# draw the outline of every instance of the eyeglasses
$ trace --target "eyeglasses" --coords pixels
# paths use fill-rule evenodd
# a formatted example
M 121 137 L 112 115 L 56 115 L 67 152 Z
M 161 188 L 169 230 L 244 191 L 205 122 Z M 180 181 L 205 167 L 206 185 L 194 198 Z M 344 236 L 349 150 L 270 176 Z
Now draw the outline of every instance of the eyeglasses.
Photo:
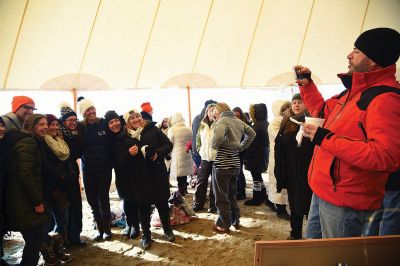
M 26 105 L 22 105 L 23 108 L 29 110 L 33 110 L 31 111 L 36 110 L 38 110 L 34 107 Z
M 76 123 L 80 121 L 77 119 L 67 119 L 64 121 L 72 123 Z

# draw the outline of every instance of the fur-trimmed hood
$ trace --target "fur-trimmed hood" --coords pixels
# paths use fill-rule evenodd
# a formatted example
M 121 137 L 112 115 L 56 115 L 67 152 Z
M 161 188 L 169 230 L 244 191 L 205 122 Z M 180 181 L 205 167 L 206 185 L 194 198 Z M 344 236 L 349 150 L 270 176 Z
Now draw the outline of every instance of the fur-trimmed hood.
M 250 105 L 249 112 L 251 118 L 253 122 L 253 123 L 260 122 L 266 122 L 268 119 L 268 113 L 266 105 L 264 103 L 260 103 L 258 104 L 254 104 Z
M 280 111 L 283 105 L 287 103 L 291 103 L 289 101 L 280 99 L 279 100 L 275 100 L 272 104 L 272 111 L 274 115 L 274 117 L 278 117 L 281 116 L 280 113 Z
M 169 122 L 171 127 L 172 127 L 178 123 L 185 123 L 185 120 L 182 114 L 183 113 L 178 112 L 174 114 L 173 114 L 171 118 L 170 117 L 170 122 Z

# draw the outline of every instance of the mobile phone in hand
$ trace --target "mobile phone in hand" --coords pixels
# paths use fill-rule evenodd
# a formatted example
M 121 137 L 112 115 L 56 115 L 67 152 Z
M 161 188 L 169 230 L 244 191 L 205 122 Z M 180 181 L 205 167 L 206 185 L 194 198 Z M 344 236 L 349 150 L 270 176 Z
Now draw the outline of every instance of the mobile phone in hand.
M 293 67 L 294 76 L 296 80 L 307 79 L 311 79 L 311 73 L 301 73 L 294 68 Z

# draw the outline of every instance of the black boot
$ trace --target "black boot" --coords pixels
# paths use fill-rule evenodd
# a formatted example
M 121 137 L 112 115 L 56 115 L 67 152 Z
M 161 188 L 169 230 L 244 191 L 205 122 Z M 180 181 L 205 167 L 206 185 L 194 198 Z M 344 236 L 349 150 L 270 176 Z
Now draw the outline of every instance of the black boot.
M 266 197 L 265 202 L 266 205 L 271 211 L 276 212 L 277 209 L 276 208 L 275 204 L 268 199 L 268 197 Z
M 168 230 L 164 230 L 164 236 L 166 240 L 170 242 L 174 242 L 175 240 L 175 235 L 173 233 L 172 229 Z
M 56 255 L 59 259 L 60 260 L 65 263 L 68 263 L 72 261 L 72 258 L 70 254 L 66 253 L 65 249 L 64 244 L 66 240 L 66 234 L 58 234 L 56 235 L 50 236 L 54 243 L 54 250 L 56 254 Z
M 93 239 L 95 241 L 102 241 L 103 239 L 104 230 L 103 223 L 102 221 L 97 221 L 96 224 L 97 231 Z
M 253 198 L 244 202 L 245 205 L 248 206 L 259 206 L 265 201 L 266 197 L 266 192 L 264 187 L 264 190 L 259 191 L 253 190 Z
M 112 234 L 111 229 L 110 222 L 109 220 L 105 220 L 103 226 L 104 230 L 103 239 L 106 240 L 110 240 L 112 238 Z
M 279 204 L 276 204 L 277 210 L 276 209 L 277 217 L 285 220 L 290 220 L 290 216 L 287 211 L 286 209 L 286 205 L 282 204 L 283 205 Z
M 146 250 L 150 248 L 151 246 L 151 234 L 149 233 L 144 233 L 142 236 L 141 245 L 144 250 Z
M 129 237 L 132 239 L 136 239 L 140 234 L 140 232 L 139 225 L 135 226 L 131 226 L 133 227 L 131 228 Z
M 41 253 L 45 262 L 44 265 L 48 265 L 50 266 L 57 265 L 61 265 L 61 262 L 56 253 L 54 240 L 50 238 L 48 243 L 44 243 L 41 249 L 40 250 Z
M 185 176 L 179 176 L 178 178 L 177 176 L 178 186 L 178 190 L 181 195 L 184 196 L 187 194 L 187 177 Z

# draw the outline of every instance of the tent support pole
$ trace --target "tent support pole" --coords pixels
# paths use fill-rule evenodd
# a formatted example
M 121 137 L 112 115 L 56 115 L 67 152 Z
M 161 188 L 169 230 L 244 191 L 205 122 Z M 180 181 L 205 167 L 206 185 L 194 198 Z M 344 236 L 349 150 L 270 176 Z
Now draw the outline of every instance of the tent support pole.
M 75 113 L 77 110 L 77 92 L 76 88 L 72 88 L 73 102 L 73 106 Z
M 191 112 L 191 107 L 190 92 L 190 86 L 187 86 L 186 89 L 187 89 L 188 105 L 189 122 L 190 127 L 192 123 Z

